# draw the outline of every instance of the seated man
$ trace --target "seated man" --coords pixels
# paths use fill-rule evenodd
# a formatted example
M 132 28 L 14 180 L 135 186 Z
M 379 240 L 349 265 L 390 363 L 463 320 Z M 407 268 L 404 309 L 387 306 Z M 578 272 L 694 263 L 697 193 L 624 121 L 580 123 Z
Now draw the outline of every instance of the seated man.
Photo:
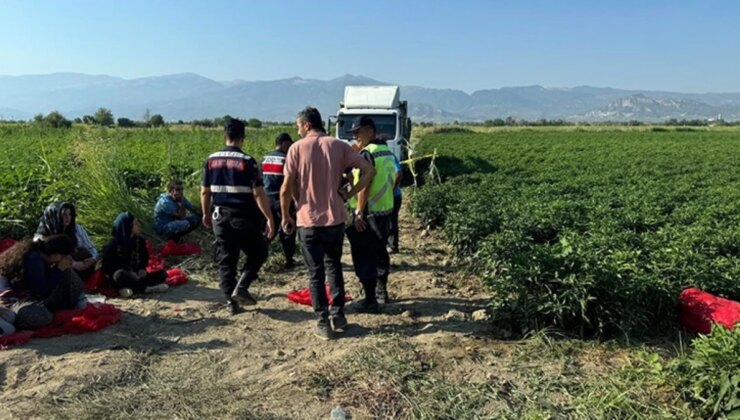
M 202 217 L 187 199 L 183 196 L 183 185 L 181 181 L 177 180 L 172 180 L 168 186 L 168 192 L 161 194 L 154 208 L 154 224 L 155 232 L 161 237 L 167 240 L 172 239 L 176 241 L 199 226 Z M 188 210 L 191 214 L 187 215 Z

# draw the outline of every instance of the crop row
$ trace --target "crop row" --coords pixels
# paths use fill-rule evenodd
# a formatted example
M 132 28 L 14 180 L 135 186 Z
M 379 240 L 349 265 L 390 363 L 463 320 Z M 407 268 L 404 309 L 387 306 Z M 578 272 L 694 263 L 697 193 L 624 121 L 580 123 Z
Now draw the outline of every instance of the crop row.
M 413 210 L 425 223 L 442 227 L 458 258 L 471 262 L 493 292 L 491 307 L 497 321 L 521 333 L 552 326 L 585 335 L 653 334 L 674 322 L 676 297 L 684 287 L 694 286 L 735 299 L 740 296 L 740 135 L 736 132 L 591 132 L 523 131 L 500 133 L 457 133 L 425 135 L 420 145 L 424 151 L 437 150 L 441 157 L 435 162 L 446 182 L 421 188 L 412 201 Z

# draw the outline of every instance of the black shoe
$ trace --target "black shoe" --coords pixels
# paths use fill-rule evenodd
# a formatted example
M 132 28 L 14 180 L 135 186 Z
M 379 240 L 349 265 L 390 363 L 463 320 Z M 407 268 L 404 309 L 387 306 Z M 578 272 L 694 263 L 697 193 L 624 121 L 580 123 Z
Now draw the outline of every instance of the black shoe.
M 344 332 L 348 324 L 346 317 L 342 314 L 338 314 L 332 316 L 330 320 L 331 324 L 332 330 L 336 332 Z
M 381 312 L 380 307 L 377 301 L 369 302 L 366 298 L 361 300 L 354 305 L 355 312 L 361 313 L 374 314 L 378 314 Z
M 333 338 L 333 333 L 328 319 L 320 319 L 317 324 L 316 329 L 315 327 L 314 333 L 317 337 L 323 340 L 329 340 Z
M 295 263 L 293 259 L 291 257 L 290 259 L 286 259 L 285 266 L 284 264 L 285 269 L 291 269 L 295 267 Z
M 226 308 L 228 312 L 232 315 L 235 315 L 239 314 L 243 312 L 243 310 L 239 305 L 237 302 L 232 299 L 228 299 L 226 304 Z
M 384 305 L 390 302 L 390 300 L 388 296 L 387 290 L 384 290 L 378 289 L 376 293 L 377 300 L 378 304 L 383 305 Z
M 257 304 L 256 299 L 246 290 L 235 289 L 231 296 L 231 298 L 237 302 L 241 305 L 246 306 L 252 306 Z

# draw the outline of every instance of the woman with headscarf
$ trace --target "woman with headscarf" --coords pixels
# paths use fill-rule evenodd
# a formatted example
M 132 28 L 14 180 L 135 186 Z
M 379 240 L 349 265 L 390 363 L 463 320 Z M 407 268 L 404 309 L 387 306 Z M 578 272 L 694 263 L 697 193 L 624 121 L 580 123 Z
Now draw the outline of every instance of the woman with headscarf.
M 76 209 L 74 205 L 68 202 L 57 203 L 51 204 L 45 209 L 34 237 L 34 241 L 42 240 L 52 235 L 61 234 L 67 235 L 72 241 L 75 249 L 72 255 L 74 261 L 73 268 L 82 279 L 86 278 L 93 273 L 95 269 L 95 265 L 98 260 L 98 252 L 89 237 L 85 229 L 76 222 Z
M 52 321 L 54 312 L 61 310 L 81 308 L 87 304 L 83 282 L 72 269 L 73 262 L 71 255 L 74 250 L 73 243 L 67 235 L 62 234 L 50 236 L 43 241 L 33 242 L 29 239 L 20 241 L 0 256 L 0 275 L 7 279 L 11 289 L 0 294 L 0 300 L 16 313 L 15 322 L 17 329 L 35 329 L 46 325 Z
M 167 291 L 168 287 L 165 283 L 167 273 L 162 270 L 148 273 L 146 269 L 149 259 L 149 255 L 145 241 L 140 235 L 141 227 L 134 215 L 129 212 L 122 212 L 115 219 L 112 232 L 112 239 L 103 250 L 102 267 L 103 271 L 114 286 L 119 289 L 119 294 L 123 297 L 129 297 L 135 293 L 151 293 Z

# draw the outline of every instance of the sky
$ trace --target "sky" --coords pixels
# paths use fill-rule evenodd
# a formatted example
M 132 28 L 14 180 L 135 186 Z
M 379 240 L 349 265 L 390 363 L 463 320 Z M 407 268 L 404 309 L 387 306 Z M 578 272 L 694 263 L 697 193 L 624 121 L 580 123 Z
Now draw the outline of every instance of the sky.
M 274 80 L 297 76 L 325 80 L 348 74 L 362 75 L 390 83 L 471 91 L 509 86 L 540 85 L 547 87 L 597 86 L 689 92 L 740 92 L 740 1 L 593 0 L 589 1 L 401 0 L 356 0 L 263 1 L 203 0 L 0 0 L 0 75 L 15 75 L 72 72 L 118 76 L 126 79 L 190 72 L 216 80 Z

